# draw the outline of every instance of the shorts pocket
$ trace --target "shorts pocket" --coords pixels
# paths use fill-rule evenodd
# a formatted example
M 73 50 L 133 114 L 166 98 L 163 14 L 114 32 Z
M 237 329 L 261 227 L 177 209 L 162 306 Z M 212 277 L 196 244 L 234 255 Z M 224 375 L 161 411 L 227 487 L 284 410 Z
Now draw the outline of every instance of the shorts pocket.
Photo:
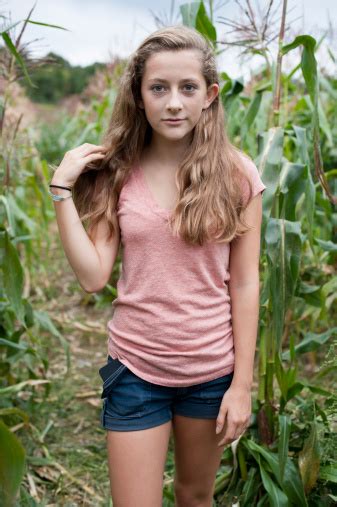
M 140 417 L 145 414 L 149 408 L 149 404 L 151 400 L 151 383 L 145 383 L 135 375 L 128 369 L 127 370 L 126 374 L 122 376 L 120 382 L 114 383 L 107 396 L 104 407 L 105 414 L 107 418 L 120 419 L 130 419 Z
M 101 398 L 106 398 L 123 373 L 127 372 L 127 367 L 117 359 L 114 359 L 108 356 L 108 362 L 104 366 L 99 369 L 99 373 L 103 381 L 103 387 L 102 391 Z
M 126 366 L 117 359 L 113 359 L 109 354 L 107 364 L 100 368 L 99 373 L 103 381 L 103 388 L 101 398 L 104 398 L 101 418 L 102 424 L 109 419 L 130 419 L 142 416 L 148 408 L 148 404 L 151 400 L 151 383 L 140 378 L 136 375 Z

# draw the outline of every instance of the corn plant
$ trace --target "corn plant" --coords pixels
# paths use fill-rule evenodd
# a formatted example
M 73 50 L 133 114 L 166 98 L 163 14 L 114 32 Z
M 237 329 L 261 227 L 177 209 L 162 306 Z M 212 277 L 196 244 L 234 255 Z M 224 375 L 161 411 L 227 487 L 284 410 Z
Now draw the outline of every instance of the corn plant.
M 224 21 L 231 29 L 231 44 L 240 47 L 245 57 L 260 54 L 265 63 L 251 88 L 249 97 L 244 94 L 244 85 L 240 79 L 233 80 L 223 71 L 220 76 L 223 81 L 221 96 L 226 114 L 230 136 L 252 155 L 267 187 L 263 200 L 263 219 L 261 241 L 262 284 L 258 352 L 258 389 L 250 431 L 231 449 L 235 466 L 218 476 L 215 492 L 222 506 L 239 501 L 240 506 L 261 505 L 308 505 L 325 493 L 325 506 L 334 499 L 337 465 L 334 453 L 324 452 L 319 442 L 324 437 L 336 446 L 334 419 L 329 407 L 336 404 L 336 394 L 320 385 L 321 379 L 332 370 L 327 368 L 316 371 L 308 382 L 301 374 L 301 354 L 314 353 L 337 334 L 330 310 L 335 299 L 337 279 L 333 267 L 337 248 L 333 240 L 336 200 L 329 183 L 336 170 L 324 171 L 321 145 L 331 159 L 333 133 L 320 94 L 318 68 L 315 53 L 317 49 L 316 39 L 309 35 L 297 35 L 292 43 L 285 45 L 287 2 L 283 0 L 280 26 L 278 30 L 269 25 L 273 2 L 269 1 L 260 23 L 251 1 L 238 3 L 245 18 L 242 22 Z M 197 29 L 215 45 L 223 43 L 218 40 L 212 17 L 212 2 L 209 2 L 209 16 L 202 1 L 180 6 L 184 23 Z M 301 62 L 287 75 L 282 72 L 282 58 L 288 53 L 302 47 Z M 328 102 L 333 102 L 336 85 L 326 76 L 323 81 L 330 94 Z M 270 52 L 270 43 L 277 38 L 278 50 L 274 60 Z M 305 101 L 306 107 L 288 106 L 295 101 Z M 300 69 L 304 81 L 294 81 L 294 76 Z M 299 118 L 298 113 L 303 111 L 305 115 Z M 226 451 L 223 458 L 231 458 Z
M 29 405 L 36 396 L 35 388 L 44 387 L 44 396 L 48 397 L 50 381 L 46 377 L 49 364 L 41 332 L 45 331 L 59 339 L 67 356 L 68 368 L 70 364 L 69 348 L 66 341 L 54 325 L 46 312 L 36 311 L 31 303 L 31 296 L 34 289 L 31 285 L 34 274 L 40 269 L 38 252 L 48 247 L 48 240 L 43 233 L 51 217 L 49 200 L 47 194 L 48 168 L 46 163 L 41 162 L 29 132 L 19 128 L 23 116 L 17 117 L 10 108 L 13 88 L 21 73 L 33 85 L 24 61 L 27 54 L 26 48 L 21 44 L 21 38 L 28 23 L 39 23 L 30 19 L 33 8 L 24 22 L 19 36 L 14 40 L 11 34 L 12 30 L 21 21 L 2 27 L 1 36 L 5 45 L 2 49 L 1 78 L 2 93 L 0 107 L 0 174 L 3 190 L 0 196 L 0 346 L 1 397 L 0 408 L 0 496 L 1 504 L 5 507 L 14 505 L 26 466 L 26 453 L 19 439 L 15 434 L 14 424 L 19 420 L 23 421 L 15 429 L 22 427 L 31 432 L 29 412 Z

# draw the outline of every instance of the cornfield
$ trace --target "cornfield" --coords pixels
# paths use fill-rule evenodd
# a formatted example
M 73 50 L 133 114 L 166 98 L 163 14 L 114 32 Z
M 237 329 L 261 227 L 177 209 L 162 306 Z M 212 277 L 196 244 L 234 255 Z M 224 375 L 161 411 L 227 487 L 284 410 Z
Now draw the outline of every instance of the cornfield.
M 240 58 L 260 57 L 262 64 L 247 84 L 221 71 L 221 99 L 225 108 L 228 131 L 233 142 L 253 158 L 267 187 L 263 200 L 260 272 L 260 311 L 251 426 L 238 442 L 225 448 L 214 491 L 213 506 L 329 506 L 337 503 L 336 336 L 337 279 L 336 272 L 337 79 L 319 66 L 319 53 L 326 44 L 331 65 L 336 69 L 336 59 L 325 37 L 318 41 L 310 34 L 299 34 L 288 40 L 287 2 L 274 6 L 271 0 L 259 15 L 248 0 L 240 3 L 243 18 L 239 22 L 221 16 L 218 21 L 232 30 L 223 41 L 215 26 L 215 10 L 212 1 L 187 3 L 179 7 L 176 21 L 200 30 L 218 55 L 233 45 L 241 50 Z M 0 172 L 2 186 L 0 213 L 0 497 L 2 506 L 83 505 L 111 505 L 103 433 L 98 424 L 100 384 L 97 369 L 104 357 L 105 321 L 114 298 L 121 259 L 116 264 L 109 284 L 98 294 L 88 294 L 81 290 L 64 258 L 56 229 L 54 212 L 48 189 L 53 167 L 59 163 L 65 151 L 86 142 L 99 144 L 116 95 L 116 91 L 125 63 L 122 59 L 111 62 L 94 76 L 73 112 L 65 108 L 51 121 L 38 124 L 20 84 L 22 78 L 31 83 L 27 54 L 21 39 L 25 27 L 32 22 L 31 10 L 17 39 L 12 36 L 13 25 L 2 27 L 1 73 Z M 173 506 L 173 452 L 170 444 L 164 482 L 164 506 Z M 289 71 L 284 70 L 288 54 L 297 62 Z M 18 103 L 25 105 L 26 116 L 19 111 Z M 272 20 L 272 12 L 280 15 L 277 21 Z M 157 25 L 167 22 L 156 18 Z

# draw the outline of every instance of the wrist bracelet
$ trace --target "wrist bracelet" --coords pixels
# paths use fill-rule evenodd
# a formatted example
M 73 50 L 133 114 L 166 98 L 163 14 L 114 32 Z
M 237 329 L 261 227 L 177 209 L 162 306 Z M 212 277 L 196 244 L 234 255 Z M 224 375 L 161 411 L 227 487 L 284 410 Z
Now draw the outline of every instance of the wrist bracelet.
M 55 194 L 53 194 L 49 189 L 49 195 L 51 195 L 53 201 L 62 201 L 64 200 L 72 197 L 72 192 L 70 195 L 64 196 L 59 195 Z
M 55 184 L 49 184 L 49 187 L 53 187 L 63 189 L 72 191 L 71 190 L 73 189 L 70 187 L 57 185 Z

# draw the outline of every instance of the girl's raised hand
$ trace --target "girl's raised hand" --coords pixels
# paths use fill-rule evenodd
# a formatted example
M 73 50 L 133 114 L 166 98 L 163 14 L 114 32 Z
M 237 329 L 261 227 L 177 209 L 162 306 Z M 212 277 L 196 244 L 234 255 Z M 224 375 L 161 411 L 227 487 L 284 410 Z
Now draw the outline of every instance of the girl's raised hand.
M 85 172 L 89 169 L 85 169 L 88 163 L 94 160 L 101 159 L 105 157 L 108 148 L 101 145 L 96 145 L 88 143 L 85 143 L 77 147 L 66 152 L 62 161 L 56 170 L 52 179 L 52 183 L 56 184 L 58 183 L 69 186 L 73 186 L 80 174 Z

